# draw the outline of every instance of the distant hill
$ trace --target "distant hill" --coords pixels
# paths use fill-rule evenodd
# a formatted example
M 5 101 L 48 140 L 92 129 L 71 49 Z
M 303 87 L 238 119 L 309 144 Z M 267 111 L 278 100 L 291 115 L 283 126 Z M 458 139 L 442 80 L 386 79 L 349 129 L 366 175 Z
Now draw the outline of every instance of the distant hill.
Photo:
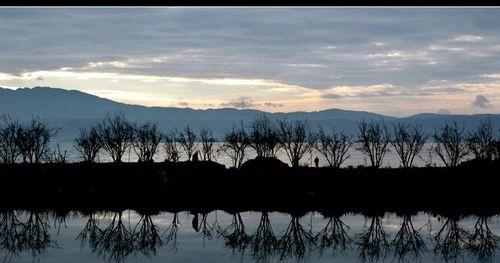
M 303 119 L 308 119 L 314 128 L 320 125 L 326 128 L 334 126 L 339 129 L 350 131 L 355 131 L 359 121 L 363 119 L 372 120 L 382 120 L 388 122 L 396 121 L 421 123 L 425 130 L 430 131 L 444 122 L 454 120 L 464 124 L 468 128 L 473 128 L 483 119 L 490 118 L 496 129 L 500 129 L 500 114 L 456 115 L 449 115 L 425 113 L 403 118 L 399 118 L 362 111 L 353 111 L 336 109 L 308 112 L 271 113 L 250 109 L 236 109 L 230 108 L 199 110 L 188 108 L 162 107 L 150 107 L 120 103 L 78 91 L 46 87 L 22 88 L 15 90 L 0 88 L 0 113 L 18 117 L 25 120 L 36 114 L 54 125 L 62 128 L 59 138 L 63 140 L 71 140 L 79 128 L 99 121 L 109 113 L 121 111 L 131 120 L 140 122 L 150 120 L 158 123 L 161 129 L 181 128 L 188 123 L 196 130 L 200 130 L 203 126 L 213 128 L 216 136 L 221 136 L 224 130 L 228 129 L 232 123 L 239 123 L 240 119 L 246 124 L 261 114 L 267 114 L 270 118 L 277 119 L 286 118 L 290 120 Z

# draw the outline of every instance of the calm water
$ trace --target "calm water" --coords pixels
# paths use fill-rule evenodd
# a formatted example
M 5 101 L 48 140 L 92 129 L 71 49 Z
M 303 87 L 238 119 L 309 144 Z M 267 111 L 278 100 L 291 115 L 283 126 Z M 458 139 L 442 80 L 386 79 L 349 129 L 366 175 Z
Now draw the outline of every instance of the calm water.
M 349 152 L 350 157 L 343 165 L 343 167 L 351 165 L 355 167 L 359 165 L 369 165 L 369 160 L 359 151 L 352 147 Z M 321 154 L 314 149 L 312 152 L 305 155 L 301 161 L 302 164 L 314 167 L 313 160 L 317 155 L 320 160 L 320 166 L 327 166 L 328 164 Z M 67 150 L 67 160 L 70 162 L 80 161 L 79 153 L 73 147 L 72 143 L 64 142 L 59 144 L 62 150 Z M 390 153 L 389 151 L 386 155 L 383 162 L 383 167 L 399 167 L 400 163 L 399 158 L 394 150 L 391 146 Z M 415 166 L 424 166 L 428 161 L 428 150 L 433 144 L 427 144 L 422 151 L 420 157 L 415 158 L 414 163 Z M 232 166 L 232 161 L 223 152 L 216 157 L 216 161 L 228 167 Z M 137 157 L 133 149 L 129 149 L 123 157 L 122 161 L 129 162 L 137 162 Z M 153 157 L 157 163 L 165 160 L 165 154 L 163 148 L 159 147 L 158 153 Z M 112 162 L 111 158 L 102 150 L 99 156 L 99 162 Z M 283 151 L 279 151 L 277 157 L 284 162 L 290 164 L 290 163 L 286 155 Z M 256 156 L 255 152 L 249 148 L 246 155 L 246 159 L 251 159 Z M 432 159 L 432 163 L 438 166 L 443 166 L 442 162 L 435 155 Z M 187 159 L 187 157 L 181 154 L 181 160 Z M 221 144 L 218 142 L 217 147 Z
M 2 260 L 13 262 L 194 262 L 329 262 L 335 261 L 342 262 L 376 261 L 381 262 L 407 261 L 438 262 L 448 261 L 469 262 L 487 261 L 498 262 L 500 258 L 496 253 L 500 224 L 497 216 L 487 218 L 469 217 L 454 220 L 421 214 L 405 217 L 389 214 L 379 217 L 373 217 L 356 214 L 346 214 L 340 217 L 326 217 L 312 212 L 300 217 L 293 217 L 287 214 L 277 213 L 246 212 L 238 214 L 230 214 L 220 211 L 195 215 L 187 212 L 165 213 L 149 216 L 142 216 L 132 211 L 124 211 L 120 213 L 106 212 L 89 215 L 71 213 L 66 216 L 59 216 L 49 213 L 38 213 L 23 211 L 2 211 L 0 221 L 0 240 Z

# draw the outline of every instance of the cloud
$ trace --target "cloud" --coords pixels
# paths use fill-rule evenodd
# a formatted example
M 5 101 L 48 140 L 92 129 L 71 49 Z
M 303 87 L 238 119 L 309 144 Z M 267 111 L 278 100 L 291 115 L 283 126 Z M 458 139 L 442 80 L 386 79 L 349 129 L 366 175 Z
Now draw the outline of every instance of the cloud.
M 274 108 L 278 107 L 282 107 L 285 105 L 281 103 L 278 103 L 266 102 L 262 105 L 269 107 L 276 107 Z
M 474 42 L 481 41 L 483 38 L 481 36 L 471 35 L 461 35 L 456 37 L 451 41 L 460 42 Z
M 221 107 L 231 107 L 241 109 L 254 107 L 260 105 L 254 102 L 251 98 L 247 97 L 239 97 L 238 99 L 220 104 Z
M 189 105 L 189 103 L 185 102 L 178 102 L 177 104 L 180 106 L 184 107 L 188 107 Z
M 490 102 L 488 98 L 482 95 L 477 95 L 475 99 L 472 103 L 472 106 L 475 107 L 484 108 L 482 109 L 492 108 L 493 106 Z
M 321 98 L 330 99 L 337 99 L 342 98 L 342 96 L 337 94 L 329 93 L 327 94 L 323 94 L 322 93 Z
M 450 110 L 446 109 L 440 109 L 436 112 L 439 114 L 447 115 L 451 115 L 452 113 Z

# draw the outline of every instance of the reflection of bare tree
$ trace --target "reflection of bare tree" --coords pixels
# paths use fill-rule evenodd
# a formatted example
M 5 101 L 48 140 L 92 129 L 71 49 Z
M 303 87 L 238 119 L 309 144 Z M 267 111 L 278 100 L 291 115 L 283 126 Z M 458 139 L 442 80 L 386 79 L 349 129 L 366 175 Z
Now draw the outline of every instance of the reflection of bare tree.
M 205 241 L 206 239 L 210 240 L 212 239 L 212 235 L 213 229 L 207 222 L 207 217 L 208 213 L 202 213 L 201 222 L 200 220 L 199 227 L 199 233 L 202 237 L 203 241 L 203 246 L 205 245 Z
M 20 229 L 18 242 L 22 250 L 30 250 L 34 257 L 44 252 L 47 248 L 55 246 L 55 244 L 50 238 L 49 231 L 50 227 L 48 221 L 48 216 L 39 212 L 30 212 L 28 219 L 22 224 Z
M 360 252 L 360 256 L 362 261 L 366 261 L 367 259 L 370 261 L 379 260 L 381 256 L 385 258 L 387 252 L 389 247 L 388 236 L 384 231 L 382 221 L 380 216 L 371 217 L 369 227 L 363 230 L 363 232 L 359 235 L 357 243 Z
M 394 254 L 398 257 L 400 261 L 405 260 L 408 255 L 409 254 L 413 255 L 414 259 L 419 259 L 421 253 L 425 248 L 425 244 L 422 237 L 418 231 L 414 227 L 412 222 L 411 215 L 404 215 L 402 221 L 401 226 L 395 237 L 391 243 L 394 247 Z
M 80 240 L 82 248 L 86 244 L 88 243 L 91 248 L 95 248 L 97 245 L 100 237 L 101 231 L 101 229 L 99 229 L 98 224 L 97 218 L 95 214 L 90 214 L 88 218 L 87 222 L 81 232 L 77 235 L 77 240 Z
M 177 242 L 177 235 L 178 227 L 179 223 L 178 214 L 176 211 L 173 216 L 173 219 L 170 225 L 166 230 L 164 234 L 164 239 L 165 245 L 168 249 L 172 251 L 176 251 L 178 243 Z
M 94 244 L 95 246 L 91 248 L 106 259 L 113 260 L 118 262 L 122 262 L 133 250 L 132 235 L 131 231 L 125 226 L 122 220 L 122 212 L 115 213 L 111 222 L 103 231 L 99 231 L 98 241 Z
M 292 216 L 291 220 L 286 229 L 285 232 L 279 240 L 278 243 L 278 248 L 281 254 L 280 256 L 281 260 L 297 258 L 298 260 L 302 260 L 306 254 L 311 248 L 314 243 L 314 238 L 313 234 L 309 231 L 305 230 L 301 224 L 300 225 L 299 217 L 295 216 Z
M 480 261 L 490 261 L 492 256 L 496 249 L 499 241 L 499 237 L 494 234 L 491 230 L 488 225 L 488 218 L 484 216 L 479 217 L 474 226 L 474 231 L 469 236 L 466 246 L 467 249 L 477 256 Z
M 468 234 L 465 230 L 460 227 L 457 219 L 449 218 L 443 225 L 434 238 L 436 242 L 434 249 L 434 253 L 440 253 L 444 260 L 447 261 L 455 259 L 459 256 L 461 251 L 466 244 L 465 238 Z
M 156 255 L 156 249 L 162 245 L 162 241 L 157 227 L 154 223 L 150 215 L 142 215 L 141 218 L 137 224 L 134 229 L 133 236 L 133 241 L 136 249 L 145 255 Z
M 18 219 L 17 214 L 13 211 L 4 211 L 6 212 L 1 212 L 0 217 L 0 249 L 5 250 L 8 252 L 3 261 L 9 261 L 13 256 L 18 255 L 22 251 L 22 247 L 20 246 L 19 240 L 21 239 L 20 232 L 22 224 Z
M 251 236 L 250 247 L 251 245 L 252 255 L 255 261 L 260 262 L 267 262 L 270 256 L 272 256 L 278 243 L 273 231 L 269 218 L 268 212 L 262 212 L 260 222 L 257 228 L 255 233 Z
M 322 254 L 327 248 L 332 248 L 335 253 L 336 250 L 343 251 L 350 247 L 352 240 L 349 236 L 346 230 L 350 228 L 343 223 L 339 216 L 330 217 L 328 222 L 324 228 L 318 232 L 316 236 L 318 248 Z
M 227 247 L 231 248 L 232 252 L 238 251 L 243 253 L 250 241 L 250 236 L 247 235 L 245 231 L 245 227 L 240 214 L 236 212 L 233 216 L 232 223 L 221 233 L 225 240 L 225 243 Z

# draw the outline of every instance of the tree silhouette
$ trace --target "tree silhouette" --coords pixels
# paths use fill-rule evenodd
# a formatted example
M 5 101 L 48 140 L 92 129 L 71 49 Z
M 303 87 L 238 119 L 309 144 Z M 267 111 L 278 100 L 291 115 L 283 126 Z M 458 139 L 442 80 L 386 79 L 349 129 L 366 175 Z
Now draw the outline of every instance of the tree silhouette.
M 315 240 L 313 234 L 309 231 L 304 229 L 300 222 L 299 217 L 293 215 L 284 233 L 281 237 L 278 242 L 278 249 L 280 253 L 280 259 L 285 260 L 292 259 L 303 260 L 306 255 L 311 249 L 314 244 Z
M 407 259 L 408 255 L 412 255 L 414 260 L 420 259 L 421 254 L 426 247 L 422 237 L 418 231 L 414 228 L 411 215 L 405 215 L 402 220 L 400 229 L 399 229 L 391 243 L 394 248 L 395 257 L 397 257 L 400 261 L 404 261 Z
M 211 129 L 203 128 L 200 132 L 201 145 L 202 155 L 202 159 L 206 161 L 211 161 L 215 159 L 216 155 L 216 151 L 215 144 L 216 140 L 213 136 L 213 132 Z
M 320 126 L 317 137 L 318 141 L 315 146 L 318 151 L 324 156 L 327 161 L 329 166 L 332 167 L 339 168 L 350 156 L 348 152 L 352 145 L 351 138 L 343 132 L 339 132 L 333 129 L 333 132 L 330 134 L 326 134 Z
M 298 120 L 294 122 L 289 122 L 286 120 L 279 120 L 278 123 L 278 142 L 280 146 L 285 152 L 289 160 L 293 167 L 298 167 L 299 163 L 303 156 L 313 148 L 315 143 L 314 135 L 311 132 L 310 126 L 307 121 L 302 121 Z
M 486 262 L 491 261 L 492 256 L 498 246 L 500 238 L 493 233 L 488 225 L 488 218 L 485 216 L 480 216 L 475 223 L 473 232 L 469 236 L 466 245 L 466 249 L 476 256 L 482 262 Z
M 460 227 L 457 219 L 453 218 L 448 218 L 441 228 L 437 233 L 434 238 L 436 243 L 434 248 L 434 252 L 438 253 L 442 256 L 445 261 L 455 260 L 460 254 L 462 249 L 466 246 L 467 242 L 466 238 L 468 235 L 467 231 Z
M 97 216 L 95 213 L 91 213 L 88 217 L 86 224 L 77 236 L 77 241 L 78 239 L 81 243 L 82 248 L 83 247 L 87 244 L 92 248 L 96 248 L 97 247 L 100 240 L 102 230 L 98 227 L 98 221 Z
M 165 152 L 166 157 L 166 161 L 174 162 L 178 162 L 180 158 L 180 152 L 177 146 L 177 141 L 178 139 L 177 132 L 174 130 L 168 132 L 164 139 L 165 143 L 163 144 Z
M 102 123 L 98 125 L 98 129 L 100 137 L 102 141 L 103 148 L 110 156 L 114 162 L 121 162 L 123 156 L 128 148 L 132 145 L 134 134 L 134 125 L 127 121 L 122 113 L 117 113 L 113 115 L 107 115 Z
M 164 243 L 167 248 L 172 251 L 176 251 L 178 246 L 177 237 L 178 227 L 179 223 L 178 214 L 176 211 L 173 215 L 173 218 L 171 223 L 169 227 L 168 227 L 163 235 L 164 237 Z
M 197 148 L 196 137 L 196 135 L 190 127 L 191 126 L 187 125 L 182 132 L 179 133 L 179 135 L 178 139 L 180 144 L 187 156 L 189 162 L 190 160 L 191 162 L 192 157 L 195 152 Z
M 337 251 L 343 252 L 351 246 L 352 240 L 349 236 L 347 232 L 348 226 L 344 224 L 339 216 L 331 216 L 329 220 L 325 227 L 318 232 L 316 236 L 317 244 L 319 250 L 322 254 L 327 249 L 332 248 L 334 252 Z
M 403 167 L 412 167 L 415 158 L 421 151 L 428 137 L 424 134 L 420 125 L 415 125 L 410 128 L 411 126 L 400 123 L 396 124 L 393 124 L 394 136 L 394 140 L 391 142 L 394 148 L 400 159 L 401 163 Z
M 382 221 L 380 216 L 372 216 L 369 220 L 371 225 L 364 229 L 362 233 L 358 235 L 358 240 L 356 243 L 358 247 L 360 253 L 360 257 L 362 261 L 378 261 L 381 257 L 385 258 L 389 248 L 388 234 L 384 231 Z
M 447 123 L 440 130 L 436 131 L 434 135 L 435 145 L 434 149 L 436 153 L 447 167 L 453 167 L 457 166 L 462 159 L 468 154 L 467 146 L 465 142 L 464 133 L 464 128 L 459 128 L 457 122 Z
M 236 212 L 233 216 L 232 222 L 221 234 L 225 240 L 225 245 L 232 250 L 232 253 L 235 253 L 237 251 L 243 254 L 250 242 L 250 236 L 247 235 L 245 231 L 245 227 L 240 214 Z
M 96 243 L 89 243 L 96 246 L 92 247 L 93 251 L 104 257 L 106 259 L 112 261 L 123 262 L 133 251 L 133 236 L 131 232 L 125 225 L 122 220 L 122 212 L 117 212 L 113 214 L 113 218 L 111 222 L 106 228 L 99 232 L 99 237 Z
M 372 121 L 368 123 L 363 119 L 358 127 L 359 131 L 358 138 L 359 144 L 358 149 L 370 159 L 371 166 L 375 168 L 379 168 L 382 164 L 385 155 L 389 150 L 387 146 L 390 142 L 389 134 L 388 133 L 387 128 L 383 122 L 376 122 Z
M 274 234 L 269 218 L 268 212 L 262 212 L 259 224 L 254 234 L 250 238 L 250 244 L 251 252 L 253 259 L 257 262 L 268 262 L 269 258 L 275 254 L 276 248 L 278 244 L 278 241 Z
M 158 131 L 157 124 L 147 122 L 138 127 L 134 129 L 133 147 L 136 154 L 139 162 L 152 162 L 154 156 L 157 151 L 159 145 L 163 139 L 163 135 Z
M 251 124 L 251 131 L 249 136 L 250 140 L 250 147 L 254 149 L 258 157 L 276 157 L 276 154 L 279 148 L 279 138 L 275 124 L 265 115 L 259 115 Z
M 249 145 L 250 141 L 243 127 L 243 125 L 241 122 L 241 127 L 237 128 L 235 127 L 234 122 L 230 131 L 224 135 L 224 142 L 221 147 L 220 150 L 226 153 L 226 155 L 230 157 L 234 168 L 239 168 L 243 162 L 245 157 L 246 149 Z
M 84 128 L 79 130 L 79 134 L 74 140 L 74 147 L 81 155 L 84 162 L 95 162 L 99 152 L 102 148 L 103 145 L 97 127 L 92 126 L 88 129 Z
M 50 147 L 50 142 L 52 138 L 58 131 L 58 129 L 49 128 L 47 123 L 41 120 L 37 117 L 33 117 L 31 121 L 26 125 L 22 125 L 18 132 L 17 139 L 17 143 L 23 162 L 36 163 L 40 163 L 43 159 L 49 155 Z
M 19 147 L 19 141 L 18 136 L 20 135 L 22 127 L 20 121 L 7 115 L 3 115 L 2 118 L 3 123 L 0 127 L 0 163 L 12 164 L 17 161 L 21 153 Z
M 140 252 L 145 255 L 149 256 L 151 255 L 155 255 L 158 247 L 162 246 L 163 242 L 161 236 L 157 227 L 154 223 L 150 215 L 142 215 L 140 219 L 134 228 L 132 238 L 134 242 L 134 246 L 135 250 Z
M 474 132 L 470 132 L 467 136 L 466 141 L 467 146 L 469 150 L 474 156 L 476 159 L 485 160 L 493 160 L 495 149 L 495 143 L 492 124 L 490 120 L 485 121 L 481 121 L 478 127 Z

